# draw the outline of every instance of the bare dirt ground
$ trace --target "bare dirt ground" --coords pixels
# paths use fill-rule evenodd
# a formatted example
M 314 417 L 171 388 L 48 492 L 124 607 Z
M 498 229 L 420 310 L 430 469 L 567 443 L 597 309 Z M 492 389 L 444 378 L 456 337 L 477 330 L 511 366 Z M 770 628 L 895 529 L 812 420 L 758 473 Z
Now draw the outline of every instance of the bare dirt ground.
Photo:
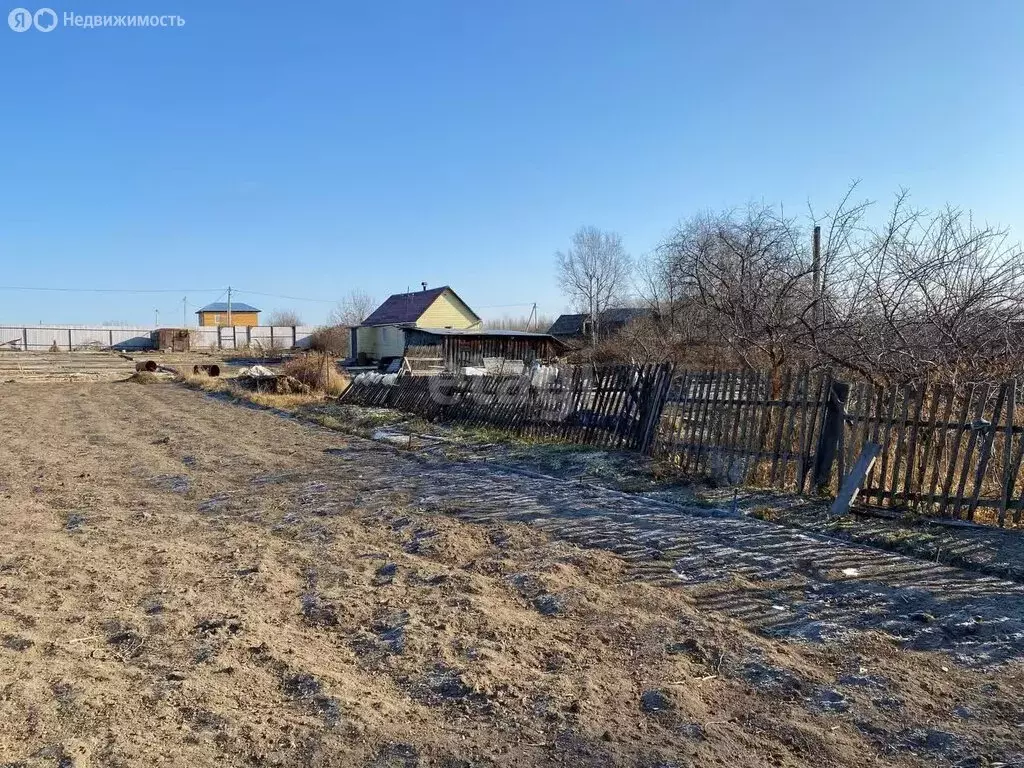
M 1024 765 L 1024 589 L 1020 585 L 745 518 L 678 506 L 431 451 L 406 452 L 168 385 L 103 384 L 0 386 L 0 766 L 236 765 L 243 766 L 698 766 Z

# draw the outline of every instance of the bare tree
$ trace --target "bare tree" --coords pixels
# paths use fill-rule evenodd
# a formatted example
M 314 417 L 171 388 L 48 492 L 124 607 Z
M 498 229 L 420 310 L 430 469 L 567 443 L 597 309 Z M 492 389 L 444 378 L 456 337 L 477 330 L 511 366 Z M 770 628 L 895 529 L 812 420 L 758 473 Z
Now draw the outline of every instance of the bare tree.
M 1014 374 L 1024 360 L 1024 251 L 999 228 L 977 225 L 970 215 L 952 207 L 933 213 L 911 207 L 907 193 L 901 191 L 880 223 L 870 223 L 871 203 L 852 201 L 855 184 L 833 210 L 819 217 L 813 211 L 806 227 L 775 209 L 764 206 L 697 216 L 681 224 L 642 265 L 640 287 L 646 302 L 658 310 L 657 327 L 629 345 L 630 350 L 695 357 L 694 350 L 704 350 L 703 359 L 719 358 L 706 350 L 726 349 L 745 366 L 771 368 L 774 374 L 793 362 L 842 369 L 878 384 L 915 384 L 927 379 L 956 382 L 992 380 Z M 823 232 L 819 259 L 813 257 L 811 231 L 820 224 Z
M 376 300 L 369 294 L 359 289 L 353 289 L 345 296 L 331 312 L 328 317 L 329 323 L 333 325 L 350 326 L 359 326 L 364 319 L 370 315 L 377 305 Z
M 882 226 L 863 229 L 863 237 L 852 240 L 840 262 L 842 268 L 824 299 L 827 309 L 820 333 L 815 335 L 815 352 L 825 359 L 880 383 L 909 383 L 926 378 L 979 381 L 1020 362 L 1024 349 L 1019 318 L 1024 307 L 1024 252 L 1019 243 L 1011 243 L 1005 230 L 976 224 L 968 213 L 948 207 L 934 214 L 911 207 L 906 191 L 898 194 Z
M 605 232 L 591 226 L 580 227 L 573 236 L 571 248 L 564 252 L 556 252 L 557 275 L 561 288 L 576 310 L 589 314 L 592 342 L 596 344 L 599 336 L 601 313 L 623 297 L 629 286 L 631 259 L 622 246 L 621 236 L 614 232 Z
M 279 310 L 274 311 L 269 314 L 266 320 L 267 324 L 273 326 L 299 326 L 303 324 L 300 316 L 295 310 Z
M 707 342 L 726 344 L 745 366 L 767 365 L 775 372 L 790 361 L 807 329 L 802 319 L 813 304 L 812 268 L 809 248 L 794 220 L 767 206 L 752 206 L 743 211 L 699 215 L 680 225 L 659 249 L 654 266 L 649 269 L 658 286 L 657 300 L 669 303 L 666 314 L 671 321 L 695 324 L 709 334 Z

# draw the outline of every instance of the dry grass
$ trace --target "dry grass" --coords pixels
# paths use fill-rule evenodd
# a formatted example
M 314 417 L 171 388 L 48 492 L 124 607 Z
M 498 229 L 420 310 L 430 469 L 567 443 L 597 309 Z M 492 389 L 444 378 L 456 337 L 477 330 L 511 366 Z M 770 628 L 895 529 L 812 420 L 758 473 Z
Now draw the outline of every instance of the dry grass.
M 339 371 L 334 361 L 329 355 L 316 354 L 297 357 L 288 361 L 282 368 L 282 372 L 292 377 L 318 391 L 334 396 L 342 394 L 348 387 L 351 382 L 350 378 Z
M 203 374 L 186 373 L 179 377 L 179 381 L 189 387 L 211 393 L 224 393 L 234 398 L 247 401 L 263 407 L 285 410 L 292 410 L 305 406 L 323 403 L 329 396 L 321 391 L 307 394 L 277 394 L 253 391 L 234 384 L 231 379 L 213 378 Z
M 327 396 L 323 393 L 295 394 L 279 394 L 256 392 L 241 390 L 238 395 L 249 401 L 261 406 L 286 410 L 296 409 L 305 406 L 323 403 Z
M 204 373 L 197 374 L 186 372 L 179 375 L 180 381 L 190 387 L 208 392 L 217 392 L 226 391 L 231 388 L 227 379 L 211 377 Z

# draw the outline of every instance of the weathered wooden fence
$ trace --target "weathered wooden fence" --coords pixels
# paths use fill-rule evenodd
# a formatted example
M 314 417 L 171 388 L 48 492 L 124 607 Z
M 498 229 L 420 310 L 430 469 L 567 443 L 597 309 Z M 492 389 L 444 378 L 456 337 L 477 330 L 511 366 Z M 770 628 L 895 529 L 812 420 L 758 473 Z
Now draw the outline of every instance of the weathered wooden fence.
M 730 484 L 753 483 L 803 492 L 810 485 L 814 460 L 817 453 L 830 379 L 825 375 L 812 375 L 809 371 L 787 372 L 777 381 L 760 372 L 698 372 L 684 371 L 674 376 L 654 447 L 654 455 L 678 466 L 683 473 L 711 475 L 721 482 Z
M 351 405 L 391 407 L 429 419 L 464 425 L 489 425 L 523 436 L 557 439 L 587 445 L 648 452 L 657 429 L 666 393 L 672 379 L 672 365 L 660 364 L 639 366 L 628 365 L 546 368 L 519 376 L 467 376 L 461 375 L 409 376 L 380 380 L 375 377 L 355 381 L 340 400 Z
M 467 425 L 489 425 L 520 435 L 647 453 L 687 474 L 710 476 L 722 484 L 749 484 L 798 492 L 836 492 L 867 443 L 879 445 L 878 457 L 860 485 L 859 498 L 872 504 L 910 509 L 922 515 L 948 517 L 1001 526 L 1020 526 L 1024 507 L 1024 403 L 1017 403 L 1020 390 L 1014 381 L 957 388 L 936 385 L 884 388 L 835 380 L 829 373 L 791 370 L 773 376 L 757 371 L 684 371 L 664 364 L 548 368 L 518 376 L 431 376 L 355 382 L 342 397 L 343 402 L 358 405 L 392 407 L 428 418 Z
M 851 465 L 861 446 L 869 441 L 881 445 L 881 454 L 862 485 L 861 495 L 869 502 L 912 509 L 922 515 L 948 517 L 1004 526 L 1019 526 L 1024 505 L 1024 480 L 1020 475 L 1024 446 L 1024 408 L 1019 407 L 1017 381 L 1008 381 L 997 385 L 977 384 L 954 389 L 947 385 L 927 384 L 914 387 L 875 388 L 865 383 L 852 386 L 846 394 L 846 416 L 837 469 L 841 473 Z
M 787 370 L 772 380 L 758 372 L 682 372 L 675 373 L 653 448 L 654 455 L 678 466 L 684 473 L 710 475 L 720 483 L 746 483 L 797 491 L 836 492 L 868 442 L 879 445 L 879 455 L 860 484 L 859 499 L 878 505 L 909 509 L 923 516 L 940 516 L 1002 526 L 1019 526 L 1024 508 L 1024 477 L 1020 476 L 1024 449 L 1024 407 L 1019 407 L 1017 382 L 971 385 L 956 389 L 943 385 L 883 388 L 834 380 L 829 374 Z

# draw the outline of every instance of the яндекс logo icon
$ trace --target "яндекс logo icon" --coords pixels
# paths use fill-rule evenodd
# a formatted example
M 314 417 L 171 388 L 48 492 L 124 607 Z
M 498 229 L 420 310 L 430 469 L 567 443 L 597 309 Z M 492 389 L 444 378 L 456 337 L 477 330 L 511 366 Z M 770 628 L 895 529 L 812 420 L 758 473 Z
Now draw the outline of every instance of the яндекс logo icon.
M 56 13 L 53 9 L 47 8 L 41 8 L 35 12 L 33 19 L 35 28 L 42 32 L 48 32 L 53 30 L 57 25 L 57 18 Z
M 56 13 L 52 8 L 41 8 L 34 13 L 26 8 L 15 8 L 9 12 L 8 19 L 9 28 L 17 32 L 25 32 L 33 27 L 42 32 L 49 32 L 56 28 L 58 21 Z
M 24 8 L 15 8 L 8 14 L 8 23 L 11 29 L 18 32 L 24 32 L 31 28 L 33 24 L 33 16 L 32 12 Z

